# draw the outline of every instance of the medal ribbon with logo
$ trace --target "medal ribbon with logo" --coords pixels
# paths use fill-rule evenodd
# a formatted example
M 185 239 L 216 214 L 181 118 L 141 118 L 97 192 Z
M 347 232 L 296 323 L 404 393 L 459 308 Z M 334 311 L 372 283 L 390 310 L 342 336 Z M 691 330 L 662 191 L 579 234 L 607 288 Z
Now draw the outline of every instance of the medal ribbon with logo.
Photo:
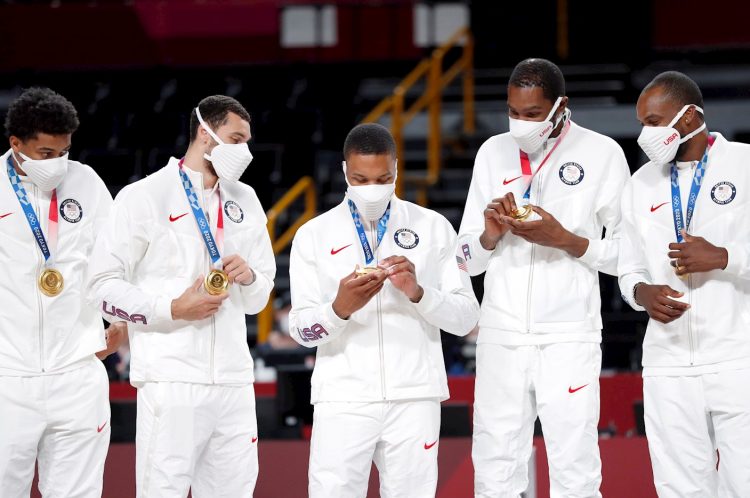
M 350 211 L 365 258 L 365 268 L 363 268 L 361 273 L 367 273 L 375 268 L 370 266 L 375 260 L 375 255 L 368 241 L 360 215 L 353 201 L 347 199 Z M 383 215 L 379 220 L 377 230 L 376 251 L 379 246 L 387 230 L 387 225 L 390 215 L 390 202 Z
M 18 174 L 15 170 L 11 156 L 9 156 L 7 162 L 7 170 L 9 179 L 35 240 L 43 255 L 45 260 L 44 268 L 40 274 L 37 282 L 40 290 L 46 296 L 53 297 L 59 294 L 63 290 L 64 282 L 62 274 L 53 267 L 54 259 L 52 253 L 56 252 L 58 233 L 58 210 L 56 189 L 52 189 L 48 217 L 48 230 L 49 242 L 45 238 L 39 218 L 36 214 Z
M 701 160 L 696 166 L 692 181 L 688 199 L 687 208 L 683 217 L 682 201 L 681 196 L 678 173 L 675 159 L 670 164 L 670 169 L 672 204 L 672 210 L 676 239 L 678 243 L 684 242 L 684 238 L 682 234 L 683 230 L 687 231 L 691 223 L 698 195 L 701 189 L 707 165 L 708 157 L 709 152 L 716 138 L 709 134 L 708 141 L 708 145 Z M 677 271 L 683 267 L 676 267 Z
M 512 215 L 516 219 L 522 221 L 527 219 L 532 213 L 530 198 L 533 180 L 536 175 L 543 167 L 567 134 L 571 125 L 569 117 L 565 123 L 561 132 L 558 138 L 551 149 L 543 159 L 536 171 L 532 172 L 530 161 L 528 154 L 519 148 L 522 178 L 522 182 L 526 187 L 520 204 Z
M 220 193 L 218 206 L 216 240 L 213 236 L 207 217 L 199 202 L 192 183 L 183 168 L 184 158 L 179 161 L 179 171 L 181 182 L 203 241 L 207 249 L 212 262 L 212 268 L 204 279 L 204 288 L 210 295 L 219 295 L 226 292 L 229 284 L 229 279 L 227 273 L 221 269 L 221 250 L 223 250 L 223 213 Z

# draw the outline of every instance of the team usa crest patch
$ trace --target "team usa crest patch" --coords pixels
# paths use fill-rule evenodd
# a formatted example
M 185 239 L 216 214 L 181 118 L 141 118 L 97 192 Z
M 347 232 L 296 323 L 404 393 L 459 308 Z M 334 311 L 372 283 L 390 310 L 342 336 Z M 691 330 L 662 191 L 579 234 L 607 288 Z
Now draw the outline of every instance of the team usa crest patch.
M 59 212 L 64 220 L 70 223 L 78 223 L 82 218 L 82 208 L 79 202 L 74 199 L 65 199 L 60 205 Z
M 415 232 L 407 228 L 403 228 L 396 231 L 394 235 L 394 240 L 399 247 L 406 249 L 411 249 L 417 246 L 419 242 L 419 236 Z
M 736 196 L 736 187 L 730 182 L 723 181 L 716 184 L 711 190 L 711 198 L 714 202 L 718 204 L 723 205 L 730 203 Z
M 584 177 L 584 171 L 581 165 L 577 163 L 573 162 L 569 162 L 561 165 L 559 172 L 559 176 L 562 182 L 568 185 L 575 185 L 580 184 Z
M 225 202 L 224 209 L 226 216 L 232 221 L 236 223 L 241 223 L 244 218 L 244 212 L 238 204 L 230 200 Z

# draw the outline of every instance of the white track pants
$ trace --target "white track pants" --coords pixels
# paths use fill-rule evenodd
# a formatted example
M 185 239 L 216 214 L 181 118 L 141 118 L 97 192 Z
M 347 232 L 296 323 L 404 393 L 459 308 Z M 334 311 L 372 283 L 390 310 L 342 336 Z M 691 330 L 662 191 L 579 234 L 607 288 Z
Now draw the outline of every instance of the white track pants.
M 515 498 L 528 488 L 528 463 L 532 449 L 534 423 L 538 414 L 542 424 L 549 464 L 551 498 L 587 498 L 600 496 L 601 468 L 598 445 L 599 393 L 599 377 L 601 366 L 601 350 L 598 343 L 563 343 L 538 346 L 524 346 L 514 347 L 482 343 L 477 346 L 477 371 L 475 393 L 472 459 L 475 471 L 475 496 L 486 498 Z
M 167 382 L 150 382 L 138 389 L 136 452 L 136 476 L 137 498 L 185 498 L 191 486 L 193 498 L 251 498 L 258 474 L 257 429 L 253 384 L 238 387 Z
M 709 498 L 750 497 L 750 368 L 694 376 L 656 377 L 644 377 L 644 404 L 646 429 L 656 489 L 660 498 Z M 717 473 L 717 448 L 720 460 Z
M 0 376 L 0 495 L 4 498 L 29 498 L 36 463 L 38 459 L 40 492 L 44 498 L 100 498 L 102 493 L 104 466 L 110 439 L 109 383 L 105 369 L 100 361 L 92 357 L 91 362 L 80 368 L 61 374 L 27 377 Z
M 440 422 L 440 403 L 436 400 L 408 400 L 402 401 L 368 403 L 320 402 L 315 405 L 309 469 L 309 498 L 360 498 L 366 495 L 371 467 L 373 460 L 379 472 L 381 498 L 433 498 L 436 492 L 437 480 L 437 457 Z

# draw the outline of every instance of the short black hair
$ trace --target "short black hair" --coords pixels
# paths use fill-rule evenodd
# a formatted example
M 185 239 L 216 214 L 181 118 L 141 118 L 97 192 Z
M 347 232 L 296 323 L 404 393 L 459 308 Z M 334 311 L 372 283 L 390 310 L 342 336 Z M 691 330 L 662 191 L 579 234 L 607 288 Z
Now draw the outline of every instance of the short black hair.
M 389 154 L 395 161 L 396 157 L 396 145 L 393 137 L 390 131 L 385 126 L 375 123 L 366 123 L 357 125 L 350 131 L 345 140 L 343 150 L 344 158 L 347 159 L 353 153 L 364 155 L 372 155 Z
M 229 113 L 235 113 L 241 118 L 249 123 L 251 120 L 251 116 L 241 103 L 231 97 L 223 95 L 214 95 L 205 98 L 199 102 L 198 107 L 202 118 L 207 125 L 214 131 L 221 126 L 226 123 Z M 197 136 L 198 129 L 200 125 L 194 108 L 191 113 L 190 122 L 190 142 L 194 141 Z
M 702 93 L 698 85 L 689 77 L 683 73 L 676 71 L 667 71 L 659 74 L 643 89 L 642 94 L 656 87 L 662 88 L 665 95 L 671 100 L 681 106 L 692 104 L 703 108 L 704 104 Z
M 556 102 L 557 98 L 565 96 L 565 79 L 559 67 L 552 62 L 548 60 L 540 58 L 530 58 L 522 61 L 516 65 L 511 74 L 508 85 L 521 88 L 536 87 L 542 87 L 544 98 L 552 102 Z
M 40 133 L 51 135 L 64 135 L 71 134 L 77 130 L 80 124 L 78 118 L 76 109 L 71 102 L 61 95 L 48 88 L 38 87 L 32 87 L 24 91 L 10 104 L 5 121 L 5 128 L 8 136 L 14 136 L 23 141 L 34 138 Z

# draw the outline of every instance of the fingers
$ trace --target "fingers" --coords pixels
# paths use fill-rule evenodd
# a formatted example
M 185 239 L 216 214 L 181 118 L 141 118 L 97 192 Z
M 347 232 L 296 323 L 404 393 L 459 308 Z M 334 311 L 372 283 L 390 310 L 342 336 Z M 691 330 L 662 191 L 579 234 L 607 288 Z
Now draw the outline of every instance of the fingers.
M 662 295 L 671 297 L 675 297 L 679 298 L 684 296 L 684 293 L 679 291 L 675 290 L 668 286 L 663 286 L 662 293 Z
M 504 197 L 507 199 L 510 205 L 510 212 L 514 211 L 517 207 L 517 206 L 514 195 L 512 192 L 508 192 Z
M 409 260 L 404 256 L 399 256 L 393 255 L 395 256 L 390 256 L 383 259 L 378 263 L 378 267 L 385 269 L 393 265 L 401 263 Z
M 383 288 L 384 284 L 382 281 L 380 284 L 367 291 L 364 296 L 369 300 L 370 299 L 379 292 Z
M 669 258 L 674 260 L 679 258 L 683 255 L 683 251 L 681 250 L 673 250 L 667 253 L 667 255 Z
M 408 261 L 389 267 L 386 272 L 389 278 L 397 275 L 401 273 L 408 273 L 415 274 L 415 270 L 414 266 L 411 262 Z
M 683 250 L 687 248 L 687 244 L 684 242 L 680 243 L 674 242 L 668 245 L 668 248 L 673 251 L 679 251 Z

